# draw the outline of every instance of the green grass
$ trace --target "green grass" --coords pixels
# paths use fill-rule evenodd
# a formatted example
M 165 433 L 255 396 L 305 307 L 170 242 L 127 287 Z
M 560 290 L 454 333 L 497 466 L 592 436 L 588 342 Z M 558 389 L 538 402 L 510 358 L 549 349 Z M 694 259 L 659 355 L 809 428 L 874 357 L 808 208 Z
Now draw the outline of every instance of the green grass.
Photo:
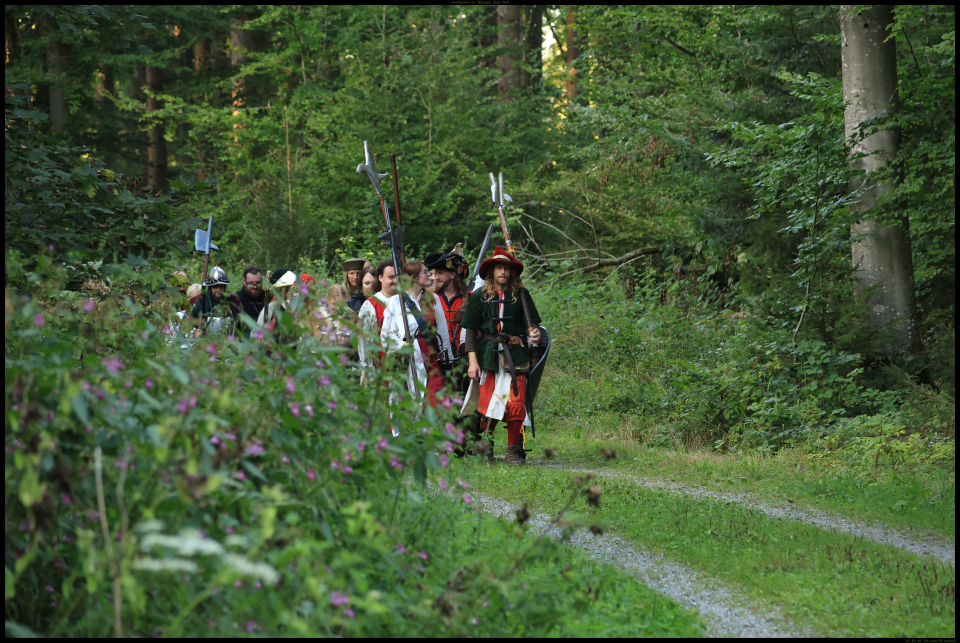
M 639 443 L 620 429 L 626 421 L 618 417 L 606 417 L 597 424 L 605 423 L 610 429 L 588 428 L 581 423 L 579 433 L 567 423 L 552 418 L 542 424 L 537 440 L 529 437 L 527 447 L 535 449 L 529 457 L 542 459 L 543 449 L 550 448 L 557 452 L 557 462 L 573 466 L 614 471 L 647 479 L 661 479 L 692 485 L 701 485 L 712 490 L 747 492 L 777 505 L 792 499 L 797 507 L 807 507 L 874 524 L 914 530 L 924 535 L 955 539 L 955 471 L 948 469 L 929 468 L 915 473 L 904 471 L 897 475 L 859 476 L 841 467 L 815 461 L 797 450 L 783 450 L 774 454 L 755 451 L 724 454 L 705 449 L 685 448 L 652 448 Z M 615 449 L 620 457 L 609 461 L 601 454 L 604 449 Z
M 576 509 L 592 524 L 602 524 L 626 538 L 737 587 L 759 605 L 782 605 L 783 614 L 799 625 L 813 628 L 828 636 L 950 637 L 955 635 L 955 569 L 894 548 L 791 521 L 778 520 L 737 505 L 690 498 L 650 490 L 627 481 L 604 478 L 597 482 L 603 490 L 600 509 Z M 458 465 L 483 492 L 517 503 L 526 502 L 543 512 L 559 511 L 574 488 L 572 473 L 542 468 L 512 468 L 505 472 L 503 464 L 467 462 Z

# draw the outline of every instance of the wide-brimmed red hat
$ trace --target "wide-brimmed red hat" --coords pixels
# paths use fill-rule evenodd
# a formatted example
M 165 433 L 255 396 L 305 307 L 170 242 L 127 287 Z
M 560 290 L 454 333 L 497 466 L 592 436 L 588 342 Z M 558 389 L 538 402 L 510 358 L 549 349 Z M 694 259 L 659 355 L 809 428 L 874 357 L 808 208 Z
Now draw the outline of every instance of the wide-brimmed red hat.
M 511 267 L 515 272 L 515 276 L 519 277 L 524 268 L 523 264 L 514 257 L 508 254 L 506 250 L 501 247 L 497 246 L 494 251 L 494 256 L 483 261 L 480 266 L 478 272 L 481 279 L 486 279 L 487 274 L 494 265 L 501 264 Z

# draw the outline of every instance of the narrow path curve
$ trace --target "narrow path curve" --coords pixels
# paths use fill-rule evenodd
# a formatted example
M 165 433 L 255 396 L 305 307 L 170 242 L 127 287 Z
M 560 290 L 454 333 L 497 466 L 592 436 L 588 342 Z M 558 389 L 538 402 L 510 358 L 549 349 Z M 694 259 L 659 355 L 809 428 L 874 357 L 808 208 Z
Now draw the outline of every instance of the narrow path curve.
M 749 494 L 713 491 L 706 488 L 653 479 L 644 479 L 628 474 L 600 471 L 558 463 L 528 462 L 528 465 L 565 470 L 578 473 L 588 473 L 598 476 L 632 479 L 636 484 L 655 490 L 687 495 L 698 498 L 707 498 L 740 504 L 773 517 L 790 519 L 827 529 L 831 529 L 902 549 L 923 556 L 932 557 L 955 568 L 955 543 L 944 539 L 929 538 L 925 541 L 906 536 L 900 531 L 877 526 L 872 526 L 840 516 L 826 513 L 812 509 L 801 509 L 789 504 L 776 505 L 760 501 Z
M 737 598 L 722 583 L 703 574 L 668 561 L 659 554 L 636 550 L 629 541 L 613 535 L 595 535 L 581 528 L 574 533 L 568 544 L 578 548 L 590 557 L 625 570 L 656 591 L 675 600 L 686 607 L 699 612 L 707 628 L 707 637 L 763 638 L 808 637 L 812 634 L 801 630 L 781 616 L 778 610 L 760 610 Z M 481 494 L 474 494 L 481 510 L 514 521 L 518 506 Z M 546 532 L 548 536 L 558 539 L 562 536 L 562 530 L 551 524 L 551 517 L 545 514 L 535 514 L 529 521 L 539 533 Z

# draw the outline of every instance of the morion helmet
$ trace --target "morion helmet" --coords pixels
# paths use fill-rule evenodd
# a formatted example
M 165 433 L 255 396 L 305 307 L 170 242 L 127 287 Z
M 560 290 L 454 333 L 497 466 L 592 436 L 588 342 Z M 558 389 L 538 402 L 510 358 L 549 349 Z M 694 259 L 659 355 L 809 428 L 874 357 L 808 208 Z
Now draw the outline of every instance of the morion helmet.
M 225 271 L 218 266 L 215 266 L 210 269 L 206 278 L 203 283 L 203 287 L 209 287 L 219 285 L 226 285 L 231 283 Z

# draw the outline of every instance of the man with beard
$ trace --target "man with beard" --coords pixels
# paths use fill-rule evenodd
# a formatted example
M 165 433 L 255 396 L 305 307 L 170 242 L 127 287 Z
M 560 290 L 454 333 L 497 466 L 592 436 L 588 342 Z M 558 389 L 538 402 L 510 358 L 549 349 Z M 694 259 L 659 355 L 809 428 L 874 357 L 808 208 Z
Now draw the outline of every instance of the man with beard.
M 196 338 L 206 332 L 213 333 L 224 331 L 232 335 L 241 308 L 238 303 L 228 300 L 225 295 L 226 287 L 230 282 L 225 271 L 218 266 L 209 269 L 207 277 L 203 283 L 203 290 L 193 307 L 190 317 L 199 319 L 202 310 L 204 328 L 197 328 L 192 332 Z
M 263 277 L 261 269 L 255 265 L 250 265 L 243 271 L 243 287 L 237 292 L 230 296 L 231 302 L 241 307 L 241 312 L 245 313 L 253 320 L 257 320 L 266 303 L 266 295 L 263 286 Z M 249 337 L 252 329 L 244 326 L 244 336 Z
M 461 252 L 461 244 L 457 244 L 455 248 L 448 253 L 434 253 L 427 256 L 424 260 L 426 267 L 433 272 L 434 284 L 432 290 L 439 298 L 443 309 L 454 354 L 448 358 L 453 359 L 460 347 L 460 338 L 456 334 L 458 323 L 463 316 L 461 312 L 467 292 L 465 281 L 468 276 L 468 265 Z
M 484 287 L 474 292 L 466 308 L 462 323 L 466 330 L 464 344 L 469 363 L 468 372 L 471 382 L 464 411 L 474 403 L 483 417 L 482 427 L 491 437 L 496 423 L 501 420 L 507 423 L 508 443 L 506 451 L 506 462 L 519 464 L 526 460 L 521 444 L 523 422 L 526 417 L 526 376 L 531 366 L 531 359 L 527 346 L 540 340 L 540 318 L 528 291 L 517 284 L 524 265 L 498 246 L 492 258 L 485 260 L 479 268 L 479 275 L 484 281 Z M 526 300 L 531 326 L 527 327 L 522 297 Z

